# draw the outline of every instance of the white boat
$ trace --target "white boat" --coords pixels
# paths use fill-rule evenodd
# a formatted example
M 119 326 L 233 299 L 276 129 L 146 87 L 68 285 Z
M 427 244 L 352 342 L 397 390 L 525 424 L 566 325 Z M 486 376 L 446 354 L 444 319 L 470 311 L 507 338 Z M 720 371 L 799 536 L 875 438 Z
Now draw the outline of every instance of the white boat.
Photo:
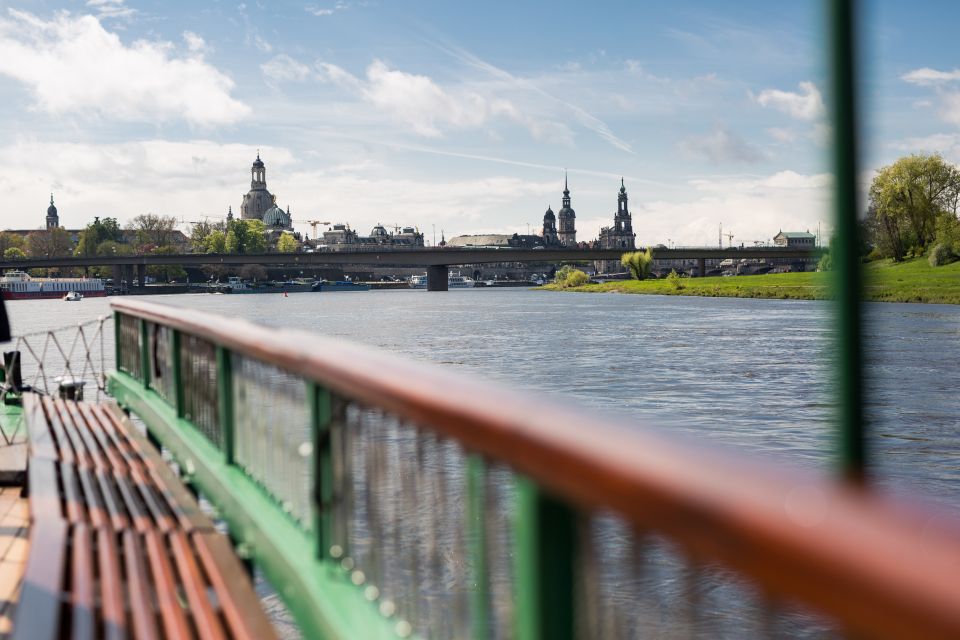
M 78 292 L 74 291 L 69 291 L 63 298 L 64 301 L 78 301 L 82 300 L 83 296 Z
M 448 277 L 448 289 L 473 288 L 476 286 L 476 282 L 471 278 L 461 275 L 458 273 L 449 272 Z M 427 289 L 427 277 L 425 273 L 424 275 L 415 275 L 410 278 L 410 287 L 414 289 Z

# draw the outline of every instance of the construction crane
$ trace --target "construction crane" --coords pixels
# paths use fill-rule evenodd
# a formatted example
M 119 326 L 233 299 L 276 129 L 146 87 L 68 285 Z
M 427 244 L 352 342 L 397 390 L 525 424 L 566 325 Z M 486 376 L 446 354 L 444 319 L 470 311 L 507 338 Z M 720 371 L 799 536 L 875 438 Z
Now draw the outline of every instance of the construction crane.
M 313 237 L 315 240 L 317 237 L 317 225 L 329 225 L 332 223 L 327 221 L 309 220 L 297 220 L 297 222 L 302 222 L 308 224 L 312 227 Z
M 728 238 L 728 248 L 732 248 L 732 241 L 735 236 L 731 233 L 729 232 L 725 234 L 722 234 Z

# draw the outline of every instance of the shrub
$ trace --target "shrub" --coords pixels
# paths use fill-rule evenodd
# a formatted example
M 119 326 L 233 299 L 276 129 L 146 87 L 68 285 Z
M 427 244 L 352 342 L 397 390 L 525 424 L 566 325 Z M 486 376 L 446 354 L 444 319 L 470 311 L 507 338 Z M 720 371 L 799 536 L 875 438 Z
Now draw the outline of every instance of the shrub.
M 666 279 L 670 285 L 675 291 L 679 291 L 685 288 L 685 286 L 679 274 L 675 270 L 671 270 Z
M 935 267 L 946 265 L 956 260 L 957 258 L 946 244 L 942 243 L 938 243 L 932 247 L 929 253 L 928 260 L 930 266 Z
M 643 280 L 648 274 L 652 265 L 653 257 L 652 249 L 649 248 L 645 251 L 639 251 L 624 253 L 621 258 L 621 264 L 629 270 L 633 277 L 639 280 Z
M 565 288 L 576 287 L 590 283 L 590 279 L 588 275 L 582 271 L 573 268 L 568 274 L 561 286 Z

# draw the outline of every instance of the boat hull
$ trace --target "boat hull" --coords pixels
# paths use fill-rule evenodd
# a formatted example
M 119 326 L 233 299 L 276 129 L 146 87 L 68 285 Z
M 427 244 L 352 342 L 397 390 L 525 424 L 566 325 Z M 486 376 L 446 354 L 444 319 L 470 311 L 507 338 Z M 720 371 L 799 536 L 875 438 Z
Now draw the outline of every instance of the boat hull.
M 354 283 L 350 282 L 334 282 L 330 283 L 318 283 L 313 285 L 312 291 L 317 292 L 338 292 L 361 291 L 369 291 L 371 287 L 369 284 Z
M 20 292 L 13 292 L 5 290 L 2 293 L 3 300 L 53 299 L 63 299 L 65 293 L 56 291 Z M 81 294 L 84 298 L 93 297 L 106 297 L 106 290 L 98 291 L 85 291 Z

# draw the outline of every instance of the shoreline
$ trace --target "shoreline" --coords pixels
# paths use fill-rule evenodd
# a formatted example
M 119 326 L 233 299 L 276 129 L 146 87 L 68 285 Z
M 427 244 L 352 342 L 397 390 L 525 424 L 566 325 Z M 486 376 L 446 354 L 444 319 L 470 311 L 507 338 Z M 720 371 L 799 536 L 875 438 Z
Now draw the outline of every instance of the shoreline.
M 617 293 L 647 295 L 674 295 L 704 297 L 728 297 L 769 299 L 830 300 L 831 279 L 829 273 L 821 272 L 796 273 L 725 277 L 681 278 L 678 282 L 666 279 L 626 280 L 564 288 L 552 284 L 542 287 L 547 290 L 586 293 Z M 864 264 L 864 301 L 939 304 L 960 304 L 960 262 L 940 267 L 930 267 L 924 257 L 895 264 L 887 260 Z

